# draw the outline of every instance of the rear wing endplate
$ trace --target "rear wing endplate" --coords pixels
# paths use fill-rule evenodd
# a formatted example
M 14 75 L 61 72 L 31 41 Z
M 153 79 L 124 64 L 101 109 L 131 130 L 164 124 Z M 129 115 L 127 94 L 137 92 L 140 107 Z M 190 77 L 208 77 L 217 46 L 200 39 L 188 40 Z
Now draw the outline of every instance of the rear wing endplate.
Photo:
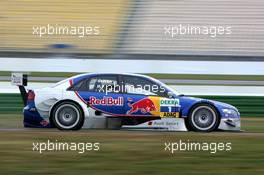
M 20 94 L 21 94 L 24 106 L 26 106 L 27 102 L 27 92 L 25 88 L 26 85 L 27 87 L 28 80 L 28 76 L 27 74 L 19 73 L 12 73 L 11 76 L 11 84 L 14 85 L 18 86 L 19 88 Z

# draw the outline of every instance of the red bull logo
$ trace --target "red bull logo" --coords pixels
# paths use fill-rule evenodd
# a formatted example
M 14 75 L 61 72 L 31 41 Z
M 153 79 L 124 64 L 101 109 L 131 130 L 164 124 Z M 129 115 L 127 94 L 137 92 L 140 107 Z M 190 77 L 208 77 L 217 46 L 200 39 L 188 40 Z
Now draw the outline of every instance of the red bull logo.
M 104 96 L 103 99 L 99 99 L 95 97 L 91 96 L 93 97 L 90 97 L 89 103 L 92 105 L 102 105 L 113 106 L 111 105 L 119 106 L 123 106 L 123 97 L 118 97 L 117 99 L 111 98 L 113 97 L 108 97 Z
M 156 108 L 153 102 L 153 101 L 148 98 L 143 98 L 145 99 L 142 99 L 132 104 L 131 103 L 131 102 L 128 103 L 128 106 L 132 107 L 131 108 L 128 112 L 127 110 L 127 114 L 132 114 L 140 110 L 143 114 L 145 114 L 152 111 L 156 111 Z M 132 99 L 128 99 L 128 101 L 133 101 L 132 100 Z

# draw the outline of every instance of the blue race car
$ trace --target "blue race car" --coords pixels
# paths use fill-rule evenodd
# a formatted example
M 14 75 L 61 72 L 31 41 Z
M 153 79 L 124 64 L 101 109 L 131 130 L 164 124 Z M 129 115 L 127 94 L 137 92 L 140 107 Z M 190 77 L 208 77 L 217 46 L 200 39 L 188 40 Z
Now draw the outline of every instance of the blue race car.
M 136 74 L 92 73 L 88 73 L 75 76 L 64 80 L 52 86 L 40 89 L 33 90 L 29 90 L 25 93 L 27 98 L 25 103 L 24 114 L 24 127 L 35 127 L 46 128 L 55 127 L 62 130 L 77 130 L 83 128 L 116 128 L 143 129 L 156 129 L 176 131 L 197 131 L 208 132 L 218 130 L 225 130 L 240 131 L 240 115 L 238 111 L 235 107 L 228 104 L 211 100 L 189 97 L 180 94 L 173 89 L 158 80 L 148 76 Z

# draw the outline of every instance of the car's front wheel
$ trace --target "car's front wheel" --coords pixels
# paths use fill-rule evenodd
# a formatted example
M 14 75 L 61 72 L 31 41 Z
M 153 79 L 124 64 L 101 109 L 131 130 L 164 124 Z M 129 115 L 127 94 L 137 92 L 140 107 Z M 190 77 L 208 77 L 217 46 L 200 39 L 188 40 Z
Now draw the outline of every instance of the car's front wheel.
M 220 121 L 219 116 L 215 108 L 212 106 L 208 104 L 201 104 L 196 106 L 191 110 L 191 111 L 188 117 L 189 126 L 195 131 L 206 132 L 210 132 L 217 129 L 218 126 Z
M 63 102 L 54 107 L 52 118 L 53 122 L 58 129 L 65 130 L 76 130 L 81 129 L 82 125 L 83 127 L 84 117 L 82 111 L 79 106 L 72 102 Z

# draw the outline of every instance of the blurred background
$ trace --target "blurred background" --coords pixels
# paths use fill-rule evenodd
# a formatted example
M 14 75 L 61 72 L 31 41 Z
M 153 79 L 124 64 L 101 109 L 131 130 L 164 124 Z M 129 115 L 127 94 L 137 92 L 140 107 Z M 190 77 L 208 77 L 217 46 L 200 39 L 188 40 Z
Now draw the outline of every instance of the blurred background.
M 109 1 L 105 0 L 74 0 L 48 0 L 44 1 L 38 0 L 33 1 L 21 0 L 9 0 L 5 1 L 1 1 L 1 38 L 0 48 L 3 53 L 13 52 L 28 53 L 38 53 L 41 57 L 45 53 L 56 54 L 61 53 L 65 54 L 67 53 L 76 56 L 81 55 L 86 56 L 96 54 L 96 55 L 143 54 L 152 54 L 151 58 L 165 58 L 156 55 L 171 55 L 173 59 L 182 58 L 178 55 L 191 55 L 195 56 L 200 55 L 221 56 L 225 55 L 232 56 L 252 56 L 248 60 L 253 60 L 257 56 L 263 56 L 264 51 L 263 46 L 264 13 L 263 9 L 264 5 L 263 1 L 259 0 L 227 0 L 216 0 L 212 1 L 204 0 L 173 1 L 167 0 L 155 0 L 151 1 L 145 0 L 113 0 Z M 165 37 L 164 32 L 164 27 L 170 25 L 176 25 L 178 24 L 186 25 L 213 26 L 230 26 L 232 29 L 232 34 L 219 37 L 213 38 L 208 35 L 184 35 L 173 38 Z M 100 26 L 100 34 L 96 36 L 92 35 L 82 38 L 66 35 L 54 35 L 39 37 L 33 34 L 32 26 L 47 26 L 47 24 L 53 25 L 74 26 Z M 51 47 L 57 44 L 63 44 L 72 47 L 61 50 Z
M 73 75 L 84 72 L 129 72 L 147 74 L 157 78 L 183 93 L 187 95 L 200 96 L 208 98 L 212 98 L 231 103 L 239 108 L 243 116 L 261 116 L 264 112 L 264 87 L 264 34 L 264 2 L 260 0 L 216 0 L 212 1 L 204 0 L 173 1 L 169 0 L 113 0 L 109 1 L 103 0 L 45 0 L 9 0 L 0 2 L 1 9 L 0 14 L 0 85 L 1 101 L 0 112 L 20 112 L 23 105 L 15 102 L 20 99 L 17 87 L 12 87 L 9 82 L 11 72 L 25 72 L 29 74 L 29 88 L 40 88 Z M 217 26 L 230 27 L 232 33 L 215 36 L 201 34 L 197 35 L 192 34 L 171 36 L 166 34 L 166 28 L 180 25 L 187 26 Z M 41 27 L 49 26 L 57 27 L 89 27 L 89 34 L 81 37 L 76 34 L 44 34 L 40 37 Z M 6 98 L 11 98 L 7 104 Z

